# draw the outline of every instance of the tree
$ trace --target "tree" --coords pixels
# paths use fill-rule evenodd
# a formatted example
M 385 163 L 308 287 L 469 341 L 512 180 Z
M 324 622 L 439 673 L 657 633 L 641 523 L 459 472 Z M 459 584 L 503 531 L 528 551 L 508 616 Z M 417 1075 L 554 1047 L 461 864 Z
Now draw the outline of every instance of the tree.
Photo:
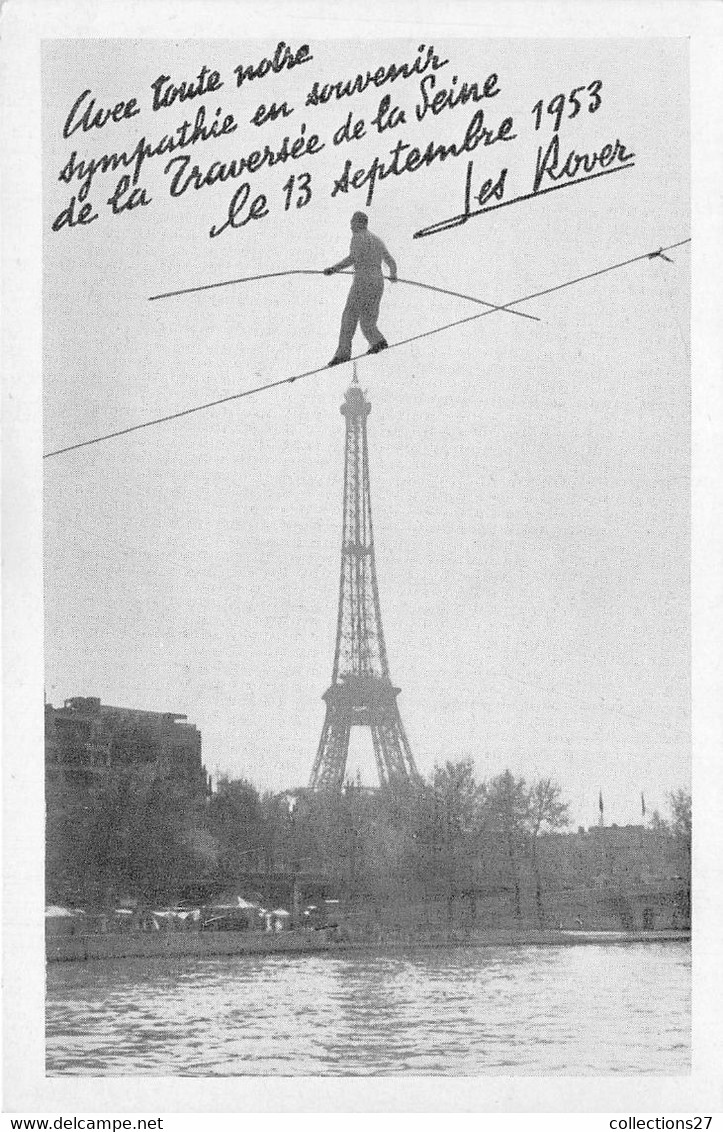
M 668 794 L 671 813 L 671 832 L 680 842 L 687 845 L 690 850 L 692 834 L 692 801 L 690 793 L 683 790 L 679 790 Z
M 568 804 L 561 801 L 561 788 L 549 778 L 543 778 L 534 783 L 528 794 L 528 804 L 527 827 L 529 833 L 532 862 L 535 877 L 536 903 L 539 927 L 544 927 L 545 915 L 542 897 L 542 889 L 537 848 L 537 841 L 541 832 L 552 832 L 566 827 L 569 823 Z
M 428 829 L 427 844 L 431 854 L 427 859 L 428 880 L 441 880 L 447 895 L 448 916 L 451 922 L 455 899 L 477 857 L 473 843 L 481 827 L 486 787 L 476 781 L 473 759 L 467 758 L 456 762 L 447 760 L 443 766 L 435 765 L 431 780 L 431 790 L 428 797 Z
M 260 868 L 265 855 L 264 832 L 260 800 L 256 789 L 244 779 L 233 780 L 221 775 L 218 780 L 216 792 L 211 797 L 206 816 L 206 823 L 211 834 L 215 837 L 219 847 L 219 865 L 220 879 L 227 884 L 235 882 L 239 876 Z
M 507 768 L 504 773 L 492 779 L 486 790 L 484 817 L 487 830 L 500 840 L 504 848 L 514 895 L 514 908 L 517 919 L 521 919 L 522 914 L 519 869 L 519 856 L 526 843 L 526 830 L 529 817 L 529 795 L 527 785 L 524 778 L 516 779 Z
M 679 905 L 685 919 L 689 922 L 690 916 L 690 905 L 692 865 L 691 857 L 692 843 L 692 801 L 690 793 L 683 790 L 677 790 L 668 795 L 671 814 L 671 822 L 670 826 L 672 838 L 680 856 L 680 867 L 686 883 L 686 890 Z
M 648 827 L 652 833 L 660 835 L 668 835 L 670 832 L 670 828 L 668 823 L 661 815 L 658 809 L 654 809 L 648 823 Z
M 187 843 L 188 828 L 193 816 L 193 807 L 186 796 L 161 778 L 137 772 L 135 768 L 115 768 L 98 777 L 89 785 L 68 788 L 53 796 L 48 808 L 48 895 L 53 899 L 71 900 L 76 903 L 108 903 L 122 897 L 151 901 L 174 898 L 197 871 L 198 859 Z
M 373 794 L 356 788 L 347 792 L 346 798 L 352 802 L 349 820 L 349 834 L 353 839 L 356 873 L 359 882 L 368 893 L 385 894 L 396 898 L 409 896 L 420 881 L 425 888 L 430 870 L 428 849 L 431 808 L 428 804 L 429 788 L 420 782 L 406 783 L 389 783 Z
M 432 778 L 432 788 L 446 842 L 459 840 L 465 835 L 479 830 L 486 793 L 485 785 L 476 783 L 473 760 L 468 758 L 457 762 L 447 761 L 443 766 L 435 765 Z
M 290 813 L 290 827 L 293 837 L 293 854 L 295 862 L 302 867 L 313 867 L 335 876 L 338 882 L 353 886 L 358 860 L 358 851 L 356 829 L 356 788 L 348 783 L 342 791 L 323 791 L 306 795 Z
M 45 873 L 47 901 L 51 903 L 83 904 L 93 879 L 89 874 L 86 848 L 94 821 L 95 802 L 87 791 L 62 778 L 56 781 L 49 782 L 46 790 Z

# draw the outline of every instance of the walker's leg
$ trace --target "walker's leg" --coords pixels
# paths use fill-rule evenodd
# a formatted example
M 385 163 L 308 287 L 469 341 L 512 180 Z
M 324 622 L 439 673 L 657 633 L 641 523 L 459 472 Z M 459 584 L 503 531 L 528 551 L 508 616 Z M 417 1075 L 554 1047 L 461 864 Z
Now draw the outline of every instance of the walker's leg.
M 339 340 L 335 356 L 329 364 L 335 365 L 350 359 L 353 337 L 359 321 L 359 312 L 357 303 L 350 295 L 345 306 L 342 316 Z

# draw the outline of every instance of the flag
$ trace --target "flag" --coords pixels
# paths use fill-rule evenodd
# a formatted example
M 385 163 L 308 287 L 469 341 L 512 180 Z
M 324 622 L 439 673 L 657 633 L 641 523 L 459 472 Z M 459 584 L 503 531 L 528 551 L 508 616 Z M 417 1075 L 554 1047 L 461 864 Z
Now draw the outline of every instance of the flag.
M 644 794 L 645 793 L 641 792 L 641 805 L 642 817 L 645 818 L 646 814 L 646 810 Z
M 599 810 L 601 815 L 603 814 L 604 810 L 604 808 L 602 792 L 600 790 L 599 797 Z

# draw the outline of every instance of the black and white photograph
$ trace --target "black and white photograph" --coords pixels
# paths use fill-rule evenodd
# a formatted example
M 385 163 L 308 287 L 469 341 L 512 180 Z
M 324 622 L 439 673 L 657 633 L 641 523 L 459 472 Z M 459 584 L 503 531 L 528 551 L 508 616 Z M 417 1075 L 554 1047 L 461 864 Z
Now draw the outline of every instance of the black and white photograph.
M 694 1111 L 693 952 L 710 893 L 694 876 L 693 832 L 720 779 L 695 773 L 695 733 L 705 761 L 710 730 L 693 728 L 694 387 L 691 36 L 684 31 L 574 29 L 507 34 L 428 15 L 418 21 L 278 19 L 199 23 L 187 34 L 182 17 L 114 35 L 110 24 L 42 36 L 37 54 L 39 106 L 38 282 L 42 295 L 33 472 L 42 484 L 42 606 L 33 606 L 43 648 L 33 723 L 31 825 L 42 829 L 34 875 L 44 962 L 41 1075 L 48 1089 L 104 1087 L 94 1109 L 149 1109 L 154 1079 L 179 1078 L 179 1112 L 221 1103 L 189 1099 L 200 1078 L 219 1089 L 286 1088 L 323 1078 L 321 1109 L 341 1107 L 333 1079 L 436 1082 L 441 1108 L 456 1106 L 444 1088 L 461 1079 L 470 1111 L 483 1111 L 506 1079 L 524 1092 L 496 1107 L 534 1109 L 535 1082 L 580 1087 L 559 1109 L 592 1108 L 595 1082 L 633 1082 Z

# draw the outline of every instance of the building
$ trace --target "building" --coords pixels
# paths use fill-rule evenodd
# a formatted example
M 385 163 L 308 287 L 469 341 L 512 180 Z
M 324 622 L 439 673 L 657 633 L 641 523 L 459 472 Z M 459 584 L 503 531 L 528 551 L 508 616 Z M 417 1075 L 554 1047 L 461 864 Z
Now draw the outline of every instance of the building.
M 45 704 L 45 759 L 48 784 L 63 782 L 88 785 L 109 772 L 125 769 L 133 770 L 150 779 L 162 779 L 193 798 L 206 798 L 210 792 L 210 781 L 202 761 L 200 732 L 194 724 L 187 723 L 187 715 L 102 705 L 97 697 L 71 697 L 61 709 Z
M 686 928 L 690 927 L 690 846 L 667 832 L 639 825 L 613 826 L 592 826 L 586 831 L 581 827 L 577 833 L 551 833 L 540 837 L 538 852 L 545 885 L 545 896 L 552 918 L 573 926 L 580 918 L 586 927 L 635 929 Z
M 587 831 L 580 827 L 577 833 L 551 833 L 540 836 L 539 854 L 550 875 L 560 878 L 573 878 L 587 885 L 648 883 L 685 877 L 689 872 L 689 855 L 684 845 L 664 831 L 651 829 L 641 825 L 613 826 L 591 826 Z

